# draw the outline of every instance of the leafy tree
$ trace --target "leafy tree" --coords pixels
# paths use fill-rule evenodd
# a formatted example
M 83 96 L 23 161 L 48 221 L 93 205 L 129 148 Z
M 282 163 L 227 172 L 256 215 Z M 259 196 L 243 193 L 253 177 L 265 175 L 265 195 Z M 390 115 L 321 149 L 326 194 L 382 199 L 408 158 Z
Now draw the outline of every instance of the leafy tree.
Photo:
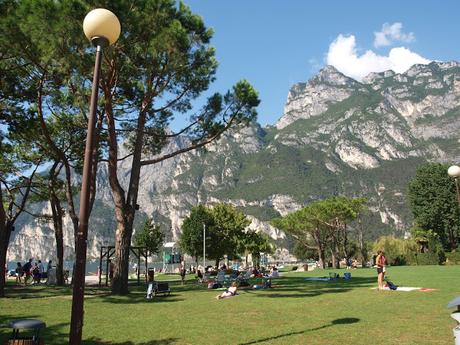
M 314 249 L 317 251 L 321 268 L 325 268 L 325 261 L 326 249 L 329 238 L 329 233 L 321 223 L 315 216 L 317 204 L 310 204 L 310 205 L 299 210 L 289 214 L 282 218 L 277 218 L 272 221 L 272 225 L 290 234 L 307 249 Z
M 382 236 L 375 242 L 373 248 L 375 253 L 379 250 L 383 250 L 388 263 L 391 265 L 403 265 L 407 264 L 409 260 L 409 256 L 417 252 L 417 244 L 412 240 L 406 240 L 394 237 L 395 236 Z
M 213 226 L 210 227 L 210 245 L 208 257 L 216 261 L 216 266 L 218 266 L 219 262 L 224 256 L 225 254 L 229 256 L 236 256 L 238 253 L 238 244 L 240 239 L 245 235 L 244 230 L 251 222 L 242 212 L 237 210 L 234 206 L 223 203 L 218 203 L 210 210 L 213 220 Z
M 209 45 L 213 30 L 206 28 L 201 17 L 192 13 L 183 3 L 172 0 L 148 0 L 136 2 L 116 1 L 42 0 L 2 1 L 0 54 L 4 57 L 0 71 L 11 70 L 6 79 L 8 96 L 22 100 L 39 99 L 35 111 L 47 143 L 64 164 L 65 172 L 71 165 L 63 154 L 64 149 L 53 144 L 54 138 L 44 125 L 46 117 L 53 113 L 86 119 L 86 112 L 94 58 L 87 52 L 90 46 L 81 31 L 81 24 L 86 13 L 95 7 L 106 7 L 118 15 L 124 31 L 116 44 L 104 50 L 100 88 L 103 107 L 99 107 L 96 135 L 103 149 L 100 155 L 94 150 L 93 160 L 101 159 L 107 163 L 110 186 L 112 190 L 117 224 L 115 244 L 116 263 L 112 291 L 116 293 L 128 293 L 129 252 L 137 203 L 141 167 L 154 164 L 188 151 L 202 147 L 219 138 L 226 130 L 246 125 L 256 117 L 255 107 L 259 104 L 258 94 L 247 81 L 239 82 L 223 96 L 218 94 L 211 95 L 201 109 L 193 109 L 192 102 L 205 91 L 213 80 L 217 66 L 214 49 Z M 119 180 L 118 162 L 128 160 L 131 168 L 127 186 Z M 174 132 L 169 129 L 171 121 L 178 115 L 190 120 L 183 128 Z M 189 137 L 176 150 L 166 152 L 161 150 L 169 143 L 185 135 Z M 67 196 L 69 212 L 73 212 L 71 197 Z M 125 150 L 120 153 L 120 143 L 124 143 Z M 94 201 L 95 182 L 91 181 Z M 78 218 L 71 215 L 75 227 Z M 67 195 L 72 184 L 67 183 Z M 93 164 L 94 177 L 97 165 Z
M 189 117 L 190 122 L 177 132 L 170 132 L 169 125 L 174 117 L 183 115 L 192 110 L 192 101 L 208 88 L 214 77 L 217 65 L 214 50 L 209 44 L 213 31 L 206 28 L 201 17 L 192 13 L 183 3 L 172 0 L 151 0 L 142 2 L 130 3 L 123 1 L 111 2 L 112 9 L 118 15 L 123 28 L 123 33 L 116 45 L 107 51 L 101 85 L 105 106 L 105 120 L 107 125 L 108 163 L 109 180 L 114 198 L 117 227 L 115 245 L 115 253 L 118 259 L 115 269 L 112 291 L 116 293 L 126 293 L 128 289 L 128 249 L 125 244 L 130 242 L 138 195 L 141 168 L 204 146 L 217 139 L 228 129 L 247 124 L 256 118 L 255 108 L 259 103 L 258 94 L 247 81 L 238 82 L 225 96 L 216 93 L 210 97 L 202 108 Z M 126 191 L 122 186 L 117 171 L 117 163 L 127 155 L 119 153 L 119 144 L 123 139 L 131 162 L 130 177 Z M 167 144 L 186 134 L 189 142 L 173 151 L 161 151 Z
M 24 212 L 29 198 L 32 185 L 36 172 L 41 162 L 41 158 L 34 148 L 23 141 L 18 136 L 12 135 L 7 136 L 0 131 L 0 237 L 0 297 L 4 297 L 5 279 L 4 269 L 6 264 L 6 254 L 8 249 L 11 233 L 14 228 L 15 223 L 20 214 Z M 8 107 L 4 107 L 3 115 L 7 114 L 6 118 L 0 119 L 1 125 L 8 125 L 11 129 L 16 125 L 12 122 L 8 122 L 14 116 L 8 117 Z
M 292 251 L 294 255 L 298 260 L 305 261 L 311 259 L 315 260 L 315 261 L 319 260 L 318 254 L 317 250 L 310 248 L 308 248 L 303 245 L 299 242 L 296 242 Z
M 141 232 L 136 233 L 134 237 L 134 242 L 136 246 L 146 247 L 149 252 L 152 255 L 158 252 L 164 241 L 165 234 L 161 231 L 159 225 L 155 225 L 152 218 L 147 218 L 145 222 L 144 226 Z
M 365 201 L 365 199 L 358 198 L 354 199 L 345 197 L 334 197 L 312 203 L 301 209 L 282 218 L 273 220 L 271 224 L 289 233 L 308 249 L 317 249 L 320 265 L 325 268 L 326 249 L 330 250 L 333 263 L 337 267 L 339 264 L 339 258 L 341 254 L 347 257 L 350 255 L 347 251 L 348 246 L 347 224 L 355 220 Z
M 61 206 L 61 202 L 64 198 L 64 182 L 58 178 L 58 176 L 63 166 L 58 163 L 60 162 L 55 162 L 48 171 L 48 174 L 39 175 L 35 180 L 32 191 L 33 191 L 30 202 L 42 202 L 46 201 L 50 203 L 51 214 L 32 214 L 43 222 L 47 223 L 51 222 L 54 230 L 56 245 L 56 254 L 57 258 L 56 267 L 56 283 L 61 286 L 65 284 L 64 273 L 64 258 L 63 219 L 65 212 L 64 208 Z
M 210 236 L 210 231 L 212 231 L 214 223 L 210 210 L 202 204 L 192 208 L 190 215 L 184 219 L 182 226 L 182 233 L 179 241 L 182 251 L 194 257 L 197 263 L 199 257 L 202 257 L 203 253 L 203 227 L 206 226 L 206 252 L 209 253 L 212 245 L 212 242 Z
M 180 240 L 180 244 L 185 253 L 189 254 L 197 259 L 202 255 L 203 245 L 203 224 L 206 224 L 206 254 L 208 258 L 216 261 L 216 266 L 218 266 L 220 260 L 226 255 L 231 256 L 235 256 L 240 248 L 241 240 L 245 235 L 244 230 L 250 223 L 246 216 L 231 205 L 220 203 L 211 208 L 201 205 L 192 208 L 191 214 L 184 220 L 182 228 L 182 234 Z
M 447 172 L 448 166 L 443 164 L 435 163 L 427 163 L 418 168 L 414 177 L 409 183 L 408 194 L 410 206 L 416 227 L 428 233 L 430 230 L 437 234 L 444 248 L 449 250 L 453 250 L 457 247 L 460 228 L 460 215 L 459 208 L 456 197 L 455 185 L 453 179 L 448 176 Z
M 274 252 L 273 245 L 270 240 L 268 235 L 263 233 L 259 233 L 254 231 L 248 231 L 238 238 L 238 252 L 244 254 L 245 258 L 246 268 L 248 265 L 248 255 L 251 254 L 253 258 L 260 259 L 260 253 L 265 253 L 270 254 Z
M 357 223 L 356 227 L 357 233 L 357 238 L 359 253 L 358 258 L 359 256 L 363 268 L 366 264 L 369 258 L 368 253 L 369 251 L 367 242 L 365 240 L 365 233 L 363 230 L 363 217 L 369 213 L 369 208 L 364 204 L 368 201 L 364 198 L 355 198 L 352 205 L 356 213 L 356 217 Z
M 0 29 L 4 34 L 0 39 L 0 48 L 1 99 L 2 103 L 14 104 L 21 110 L 6 115 L 6 121 L 14 124 L 14 128 L 8 128 L 9 134 L 13 133 L 29 144 L 37 147 L 50 168 L 47 182 L 42 178 L 47 174 L 42 174 L 41 184 L 47 188 L 34 187 L 33 191 L 39 194 L 38 200 L 50 202 L 57 249 L 57 282 L 63 284 L 63 215 L 68 214 L 72 221 L 76 239 L 78 228 L 78 217 L 74 199 L 77 182 L 73 179 L 73 173 L 81 171 L 86 123 L 87 92 L 79 92 L 77 85 L 86 85 L 80 89 L 84 91 L 90 86 L 91 67 L 82 72 L 83 65 L 89 67 L 90 58 L 85 57 L 84 47 L 85 41 L 75 23 L 65 23 L 66 18 L 79 18 L 85 7 L 69 1 L 56 2 L 44 1 L 38 3 L 31 1 L 3 1 L 0 10 L 5 15 L 0 18 Z M 95 193 L 95 168 L 91 185 L 92 192 L 91 205 L 94 201 Z M 62 172 L 64 176 L 64 185 L 56 176 Z M 78 79 L 78 73 L 87 77 Z

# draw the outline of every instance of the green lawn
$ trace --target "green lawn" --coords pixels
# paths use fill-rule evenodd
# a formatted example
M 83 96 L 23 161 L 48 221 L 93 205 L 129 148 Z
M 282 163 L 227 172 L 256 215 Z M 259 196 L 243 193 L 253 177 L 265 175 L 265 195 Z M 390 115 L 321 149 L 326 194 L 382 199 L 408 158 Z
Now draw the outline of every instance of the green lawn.
M 176 281 L 171 284 L 172 295 L 168 297 L 156 297 L 154 301 L 146 301 L 144 288 L 133 287 L 129 296 L 111 296 L 107 290 L 90 288 L 86 289 L 85 309 L 84 344 L 140 345 L 169 344 L 370 344 L 453 344 L 452 329 L 455 325 L 446 306 L 449 301 L 460 294 L 460 266 L 427 266 L 423 267 L 390 267 L 388 272 L 392 281 L 399 285 L 433 288 L 438 290 L 430 292 L 409 292 L 377 291 L 370 288 L 376 286 L 376 275 L 373 268 L 352 270 L 352 279 L 327 282 L 304 281 L 305 276 L 327 276 L 329 271 L 298 272 L 287 273 L 275 282 L 276 286 L 269 290 L 241 290 L 239 296 L 219 301 L 214 298 L 219 292 L 207 289 L 189 281 L 183 287 Z M 71 290 L 46 287 L 17 288 L 12 285 L 7 288 L 7 298 L 0 300 L 0 325 L 16 318 L 38 318 L 48 323 L 44 335 L 46 344 L 65 344 L 69 328 L 71 300 Z M 6 338 L 11 330 L 0 327 L 0 339 Z M 344 270 L 332 270 L 343 275 Z

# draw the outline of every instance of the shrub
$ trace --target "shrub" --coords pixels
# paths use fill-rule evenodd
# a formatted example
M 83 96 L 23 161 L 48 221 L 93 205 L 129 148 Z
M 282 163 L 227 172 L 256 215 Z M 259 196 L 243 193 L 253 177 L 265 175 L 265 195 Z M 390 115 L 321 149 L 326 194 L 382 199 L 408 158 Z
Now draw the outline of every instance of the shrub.
M 446 260 L 446 264 L 451 265 L 455 265 L 460 264 L 460 251 L 452 251 L 454 252 L 446 253 L 445 254 Z
M 412 261 L 410 258 L 413 254 L 417 252 L 417 245 L 414 241 L 401 239 L 391 236 L 382 236 L 374 244 L 374 251 L 383 250 L 387 259 L 387 263 L 391 265 L 404 265 L 408 264 Z
M 429 252 L 425 253 L 418 253 L 414 255 L 414 258 L 415 262 L 411 262 L 412 265 L 437 265 L 443 262 L 441 261 L 440 260 L 440 256 L 438 252 Z
M 292 266 L 292 271 L 296 271 L 298 268 L 298 266 Z

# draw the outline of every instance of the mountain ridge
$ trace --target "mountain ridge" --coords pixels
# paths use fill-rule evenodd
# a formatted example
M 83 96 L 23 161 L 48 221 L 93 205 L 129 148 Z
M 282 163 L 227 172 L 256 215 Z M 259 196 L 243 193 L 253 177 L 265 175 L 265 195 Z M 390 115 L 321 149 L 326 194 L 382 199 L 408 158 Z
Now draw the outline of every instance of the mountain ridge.
M 405 201 L 406 183 L 415 171 L 416 166 L 426 161 L 458 162 L 460 157 L 457 151 L 460 135 L 460 63 L 454 62 L 433 62 L 428 65 L 414 65 L 407 72 L 399 74 L 389 71 L 371 74 L 359 82 L 344 75 L 331 66 L 327 66 L 307 82 L 294 84 L 289 92 L 283 114 L 273 126 L 262 127 L 256 122 L 247 127 L 227 133 L 204 150 L 187 153 L 153 166 L 143 167 L 139 197 L 140 211 L 135 218 L 140 222 L 149 214 L 168 231 L 168 239 L 173 240 L 179 238 L 181 223 L 192 207 L 199 203 L 212 204 L 220 201 L 232 203 L 248 214 L 252 221 L 251 228 L 265 232 L 284 247 L 284 234 L 268 224 L 271 218 L 287 214 L 310 202 L 334 195 L 367 196 L 372 212 L 366 224 L 368 228 L 367 240 L 375 239 L 378 235 L 391 233 L 402 236 L 412 220 Z M 101 164 L 97 177 L 98 189 L 97 204 L 90 221 L 89 256 L 98 256 L 98 246 L 112 244 L 115 229 L 112 203 L 105 165 Z M 45 251 L 52 252 L 52 229 L 39 229 L 32 218 L 20 224 L 10 247 L 9 260 L 33 256 L 43 257 Z M 25 251 L 24 243 L 40 231 L 39 243 Z M 120 164 L 120 176 L 129 176 L 129 159 Z M 67 252 L 71 252 L 72 236 L 66 229 Z M 181 138 L 168 145 L 181 147 L 187 139 Z

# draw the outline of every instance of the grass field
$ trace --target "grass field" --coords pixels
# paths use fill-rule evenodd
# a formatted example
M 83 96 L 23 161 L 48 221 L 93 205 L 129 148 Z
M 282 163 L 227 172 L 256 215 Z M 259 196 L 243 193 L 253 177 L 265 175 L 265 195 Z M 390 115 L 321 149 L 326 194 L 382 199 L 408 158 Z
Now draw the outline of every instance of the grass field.
M 172 295 L 168 297 L 157 297 L 152 301 L 145 300 L 145 288 L 132 287 L 129 296 L 111 296 L 106 289 L 86 288 L 84 344 L 141 345 L 176 344 L 350 344 L 453 344 L 452 329 L 456 322 L 449 317 L 451 311 L 446 308 L 448 302 L 460 294 L 460 266 L 426 266 L 422 267 L 390 267 L 388 274 L 397 285 L 433 288 L 437 290 L 430 292 L 375 291 L 376 275 L 373 268 L 352 270 L 352 280 L 322 281 L 307 281 L 303 278 L 328 275 L 329 271 L 298 272 L 286 273 L 276 281 L 274 289 L 260 290 L 241 290 L 238 296 L 223 300 L 213 298 L 220 292 L 197 285 L 190 280 L 183 287 L 177 282 L 171 283 Z M 7 298 L 0 299 L 0 324 L 6 324 L 9 320 L 19 318 L 37 318 L 46 322 L 47 327 L 44 333 L 45 344 L 66 344 L 69 327 L 71 300 L 71 290 L 67 288 L 37 287 L 20 288 L 10 285 L 7 290 Z M 10 333 L 9 329 L 0 327 L 0 339 L 6 339 Z M 343 276 L 344 270 L 331 270 Z

